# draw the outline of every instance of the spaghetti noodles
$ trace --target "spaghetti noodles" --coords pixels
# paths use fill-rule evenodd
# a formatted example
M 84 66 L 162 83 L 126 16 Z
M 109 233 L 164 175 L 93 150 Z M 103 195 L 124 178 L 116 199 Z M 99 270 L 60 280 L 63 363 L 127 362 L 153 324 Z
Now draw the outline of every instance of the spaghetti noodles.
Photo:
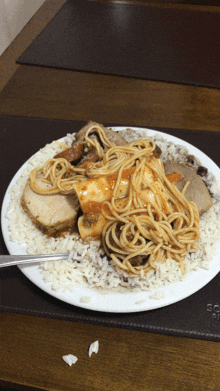
M 166 178 L 161 160 L 154 157 L 155 142 L 148 138 L 140 139 L 123 146 L 118 146 L 108 141 L 101 127 L 97 129 L 100 141 L 108 148 L 105 152 L 97 139 L 90 139 L 89 135 L 92 129 L 88 131 L 85 137 L 85 143 L 96 148 L 101 160 L 87 169 L 74 166 L 62 158 L 48 160 L 45 165 L 32 171 L 30 178 L 30 183 L 33 190 L 41 194 L 53 194 L 59 192 L 66 194 L 74 192 L 74 185 L 78 182 L 101 177 L 114 178 L 111 198 L 103 202 L 101 206 L 101 213 L 106 220 L 102 235 L 102 242 L 104 249 L 118 267 L 124 271 L 129 276 L 143 276 L 151 270 L 156 268 L 156 263 L 163 262 L 167 259 L 172 259 L 179 263 L 181 269 L 183 272 L 183 259 L 190 250 L 197 249 L 195 243 L 199 238 L 199 214 L 196 204 L 184 198 L 185 187 L 182 193 Z M 40 172 L 44 174 L 44 180 L 48 182 L 48 188 L 41 189 L 37 185 L 37 178 Z M 125 173 L 127 182 L 126 191 L 123 195 L 120 191 L 121 184 L 124 179 Z

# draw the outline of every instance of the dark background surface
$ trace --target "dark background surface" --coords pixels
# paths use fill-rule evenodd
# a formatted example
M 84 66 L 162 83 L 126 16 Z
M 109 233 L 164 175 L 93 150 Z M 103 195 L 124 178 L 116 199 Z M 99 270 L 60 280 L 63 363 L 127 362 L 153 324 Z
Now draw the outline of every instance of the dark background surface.
M 62 302 L 42 291 L 28 280 L 17 267 L 0 268 L 1 310 L 25 314 L 63 319 L 106 326 L 168 334 L 216 341 L 220 341 L 220 324 L 207 309 L 207 304 L 218 305 L 216 293 L 219 289 L 220 273 L 208 284 L 198 292 L 182 301 L 160 309 L 132 314 L 111 314 L 86 310 Z M 64 136 L 65 134 L 77 132 L 86 122 L 55 120 L 10 116 L 0 116 L 0 134 L 1 156 L 1 175 L 0 200 L 2 201 L 9 182 L 20 167 L 29 157 L 47 143 Z M 220 166 L 220 157 L 218 149 L 220 138 L 220 133 L 180 129 L 160 128 L 160 131 L 173 135 L 191 143 L 212 158 Z M 3 238 L 1 233 L 0 246 L 0 254 L 8 254 Z
M 61 10 L 18 59 L 19 63 L 45 66 L 91 72 L 125 76 L 187 84 L 220 88 L 220 14 L 207 11 L 201 11 L 143 6 L 136 4 L 111 3 L 82 0 L 68 0 Z

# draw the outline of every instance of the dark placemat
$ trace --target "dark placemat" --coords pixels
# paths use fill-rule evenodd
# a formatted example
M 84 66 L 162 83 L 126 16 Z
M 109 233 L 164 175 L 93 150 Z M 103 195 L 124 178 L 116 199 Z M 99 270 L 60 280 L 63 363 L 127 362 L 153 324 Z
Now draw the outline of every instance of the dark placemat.
M 58 13 L 19 58 L 17 62 L 27 64 L 55 67 L 75 70 L 117 75 L 172 82 L 220 88 L 220 13 L 152 7 L 140 5 L 90 1 L 86 0 L 68 0 Z
M 0 311 L 6 311 L 53 318 L 70 320 L 74 321 L 121 328 L 146 331 L 216 341 L 220 341 L 220 298 L 219 293 L 220 273 L 208 284 L 198 292 L 179 302 L 161 309 L 131 314 L 112 314 L 87 310 L 72 306 L 56 299 L 42 291 L 28 280 L 17 267 L 0 268 Z M 0 196 L 1 203 L 10 180 L 18 169 L 31 155 L 48 142 L 61 137 L 68 133 L 79 130 L 84 123 L 75 121 L 52 120 L 11 116 L 0 116 L 1 179 Z M 220 166 L 219 148 L 220 142 L 220 133 L 201 131 L 177 129 L 158 128 L 156 129 L 176 136 L 193 144 L 207 154 Z M 0 240 L 0 254 L 8 254 L 1 233 Z

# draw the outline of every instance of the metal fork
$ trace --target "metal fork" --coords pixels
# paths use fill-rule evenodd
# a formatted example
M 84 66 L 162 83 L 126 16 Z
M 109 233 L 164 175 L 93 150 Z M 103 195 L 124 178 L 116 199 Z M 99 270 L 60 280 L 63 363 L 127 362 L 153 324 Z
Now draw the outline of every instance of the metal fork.
M 69 255 L 68 253 L 64 254 L 54 254 L 26 255 L 0 255 L 0 267 L 4 267 L 9 266 L 21 264 L 35 263 L 50 260 L 59 260 L 68 259 Z

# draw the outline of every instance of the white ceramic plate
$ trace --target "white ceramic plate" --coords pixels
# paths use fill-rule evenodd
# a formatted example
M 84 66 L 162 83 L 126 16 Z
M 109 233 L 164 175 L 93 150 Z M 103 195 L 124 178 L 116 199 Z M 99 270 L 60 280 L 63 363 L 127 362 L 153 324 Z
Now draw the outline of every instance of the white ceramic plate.
M 220 240 L 218 246 L 218 254 L 211 260 L 209 270 L 201 269 L 192 273 L 182 282 L 178 281 L 167 286 L 156 289 L 152 292 L 131 293 L 113 293 L 103 294 L 99 291 L 93 290 L 84 285 L 75 288 L 74 292 L 67 292 L 63 293 L 57 292 L 51 289 L 50 284 L 44 283 L 38 264 L 18 266 L 24 275 L 38 287 L 52 296 L 60 300 L 79 307 L 97 311 L 124 313 L 145 311 L 163 307 L 177 302 L 188 297 L 202 288 L 214 278 L 220 270 Z M 1 220 L 3 236 L 7 247 L 10 254 L 14 255 L 19 254 L 26 254 L 26 248 L 25 243 L 21 245 L 10 240 L 10 234 L 8 230 L 8 221 L 5 216 L 10 199 L 9 190 L 15 183 L 28 163 L 26 162 L 18 171 L 12 180 L 6 192 L 3 202 Z M 149 137 L 159 134 L 169 141 L 186 147 L 190 154 L 194 155 L 200 159 L 202 165 L 208 168 L 210 172 L 214 174 L 220 188 L 220 171 L 217 165 L 207 156 L 199 150 L 190 144 L 180 139 L 161 132 L 157 132 L 149 129 L 148 132 Z M 164 290 L 165 298 L 158 300 L 150 298 L 151 295 Z M 88 303 L 79 302 L 82 296 L 89 296 L 92 300 Z M 126 127 L 117 127 L 113 130 L 121 130 Z

